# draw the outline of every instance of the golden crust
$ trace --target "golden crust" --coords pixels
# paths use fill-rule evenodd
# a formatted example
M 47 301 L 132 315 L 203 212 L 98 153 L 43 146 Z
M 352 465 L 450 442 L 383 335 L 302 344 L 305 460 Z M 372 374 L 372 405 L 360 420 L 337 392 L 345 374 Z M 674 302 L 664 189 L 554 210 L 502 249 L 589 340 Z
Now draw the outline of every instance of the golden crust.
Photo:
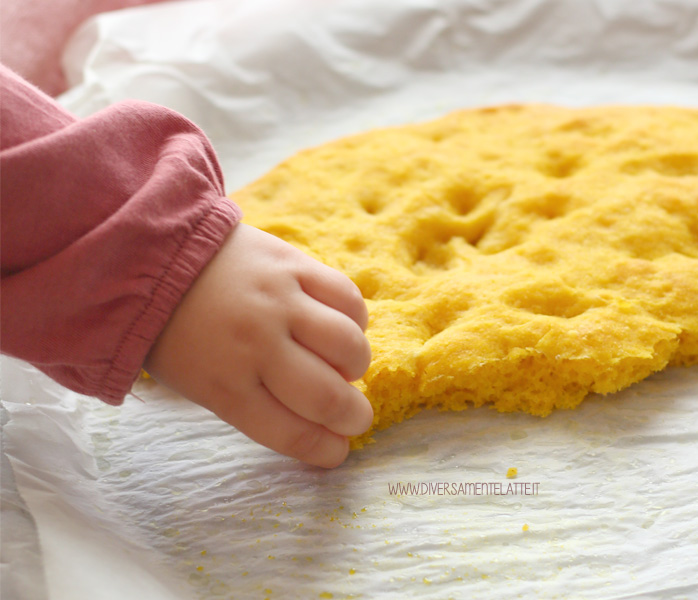
M 318 259 L 348 274 L 363 291 L 371 316 L 368 332 L 374 359 L 359 386 L 375 407 L 373 430 L 353 442 L 360 446 L 374 432 L 427 407 L 456 410 L 488 404 L 501 411 L 523 411 L 544 417 L 555 408 L 574 408 L 589 392 L 613 393 L 670 364 L 698 364 L 698 110 L 664 107 L 605 107 L 572 109 L 542 105 L 524 105 L 461 111 L 430 123 L 373 131 L 300 153 L 231 197 L 243 208 L 247 222 L 284 239 Z

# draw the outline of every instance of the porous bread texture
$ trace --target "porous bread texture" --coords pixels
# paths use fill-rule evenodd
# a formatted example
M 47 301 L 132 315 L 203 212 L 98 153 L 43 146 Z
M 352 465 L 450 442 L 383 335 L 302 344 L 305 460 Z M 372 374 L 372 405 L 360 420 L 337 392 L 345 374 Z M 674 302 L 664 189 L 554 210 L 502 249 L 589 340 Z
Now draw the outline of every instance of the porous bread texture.
M 370 432 L 352 441 L 357 447 L 369 440 L 372 433 L 428 407 L 453 410 L 488 404 L 500 411 L 523 411 L 544 417 L 556 408 L 574 408 L 591 392 L 607 394 L 624 388 L 669 365 L 698 364 L 698 110 L 664 107 L 601 107 L 578 109 L 528 104 L 461 111 L 429 123 L 373 131 L 304 151 L 232 196 L 246 214 L 246 222 L 282 238 L 321 261 L 346 273 L 361 289 L 370 311 L 368 334 L 374 356 L 370 367 L 358 386 L 373 404 L 375 418 Z

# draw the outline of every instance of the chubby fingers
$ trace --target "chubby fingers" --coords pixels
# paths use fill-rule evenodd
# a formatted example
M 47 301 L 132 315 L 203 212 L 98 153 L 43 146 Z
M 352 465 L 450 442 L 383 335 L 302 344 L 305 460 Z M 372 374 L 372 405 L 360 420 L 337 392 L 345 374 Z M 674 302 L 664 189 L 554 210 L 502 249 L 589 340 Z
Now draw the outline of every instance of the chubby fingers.
M 290 333 L 294 340 L 324 360 L 340 373 L 348 381 L 354 381 L 363 376 L 369 366 L 371 358 L 370 344 L 359 325 L 345 314 L 317 301 L 306 295 L 299 304 L 299 309 L 290 315 Z
M 277 355 L 262 372 L 262 381 L 271 394 L 292 411 L 307 420 L 321 425 L 340 435 L 347 436 L 359 435 L 369 428 L 373 419 L 373 410 L 368 400 L 360 391 L 350 384 L 332 367 L 317 355 L 289 338 L 276 349 Z
M 318 301 L 346 315 L 359 325 L 362 331 L 366 329 L 368 322 L 368 311 L 366 305 L 359 289 L 345 274 L 305 256 L 315 264 L 310 269 L 308 263 L 298 275 L 298 280 L 304 292 Z
M 322 425 L 307 420 L 283 404 L 269 392 L 263 384 L 259 383 L 248 397 L 236 407 L 234 414 L 229 415 L 219 413 L 218 415 L 253 440 L 275 451 L 313 465 L 326 468 L 336 467 L 346 459 L 349 451 L 349 445 L 346 437 L 333 432 Z

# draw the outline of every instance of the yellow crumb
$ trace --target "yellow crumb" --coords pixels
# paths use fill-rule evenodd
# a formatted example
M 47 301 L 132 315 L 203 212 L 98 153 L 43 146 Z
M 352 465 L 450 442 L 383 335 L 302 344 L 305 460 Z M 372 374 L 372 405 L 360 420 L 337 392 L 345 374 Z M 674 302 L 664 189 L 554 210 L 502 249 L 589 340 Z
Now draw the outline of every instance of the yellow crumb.
M 522 529 L 524 532 L 529 530 L 529 526 L 528 524 L 524 524 L 522 528 Z
M 509 478 L 516 478 L 518 472 L 517 468 L 512 468 L 514 467 L 507 469 L 506 477 Z

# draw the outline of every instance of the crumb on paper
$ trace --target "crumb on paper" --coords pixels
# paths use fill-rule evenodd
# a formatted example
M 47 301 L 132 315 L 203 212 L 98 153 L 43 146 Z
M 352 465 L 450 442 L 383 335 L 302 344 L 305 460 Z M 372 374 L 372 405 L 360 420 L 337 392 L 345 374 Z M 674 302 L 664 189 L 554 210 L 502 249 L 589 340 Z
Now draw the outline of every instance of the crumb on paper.
M 516 478 L 516 477 L 518 473 L 518 469 L 514 467 L 507 469 L 506 477 L 510 479 Z

